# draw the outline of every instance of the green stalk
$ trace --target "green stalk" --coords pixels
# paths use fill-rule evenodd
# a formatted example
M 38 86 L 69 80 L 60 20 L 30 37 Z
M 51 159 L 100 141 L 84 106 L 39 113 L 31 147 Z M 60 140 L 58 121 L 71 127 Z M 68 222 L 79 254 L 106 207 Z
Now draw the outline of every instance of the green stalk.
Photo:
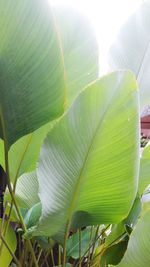
M 63 263 L 62 267 L 65 267 L 66 263 L 66 257 L 67 243 L 68 236 L 71 223 L 71 218 L 73 217 L 69 216 L 71 217 L 70 220 L 67 221 L 66 229 L 65 234 L 64 240 L 63 253 Z
M 95 240 L 89 247 L 84 254 L 81 259 L 81 264 L 83 260 L 86 255 L 93 246 L 95 242 Z M 106 227 L 100 234 L 99 236 L 98 234 L 96 241 L 101 237 L 110 226 L 112 224 L 110 224 L 107 226 Z M 77 264 L 73 267 L 77 267 L 78 266 L 78 262 Z
M 96 233 L 95 234 L 94 243 L 92 249 L 90 260 L 91 259 L 93 258 L 93 255 L 96 243 L 99 230 L 100 226 L 97 226 Z M 89 265 L 90 267 L 90 264 Z
M 21 214 L 16 201 L 13 190 L 12 190 L 9 174 L 9 170 L 8 153 L 8 146 L 6 141 L 4 141 L 5 155 L 5 167 L 7 178 L 7 185 L 13 202 L 17 212 L 19 218 L 22 225 L 22 227 L 25 233 L 26 230 L 26 226 L 25 225 Z M 32 245 L 30 241 L 31 240 L 26 241 L 28 242 L 29 248 L 34 261 L 35 267 L 38 267 L 38 265 L 34 252 Z
M 118 237 L 113 241 L 106 247 L 101 250 L 102 251 L 98 253 L 93 259 L 94 260 L 99 256 L 101 256 L 104 252 L 106 250 L 116 244 L 118 244 L 120 239 L 122 238 L 120 237 L 123 237 L 126 233 L 125 231 L 123 234 Z M 124 241 L 122 241 L 119 242 L 123 242 Z
M 42 251 L 44 250 L 40 249 L 39 252 L 37 260 L 38 264 L 40 259 L 40 258 L 42 254 Z
M 51 248 L 51 257 L 53 266 L 55 266 L 54 255 L 53 254 L 53 250 Z
M 79 228 L 79 267 L 81 267 L 81 256 L 82 242 L 82 237 L 81 228 Z
M 90 238 L 89 243 L 89 248 L 91 245 L 93 232 L 93 226 L 91 226 Z M 87 263 L 87 267 L 89 267 L 90 259 L 90 253 L 91 255 L 90 251 L 92 250 L 89 249 Z
M 4 215 L 3 213 L 2 223 L 0 229 L 0 234 L 3 234 L 3 237 L 5 237 L 5 229 L 3 229 L 5 220 L 5 214 L 7 206 L 7 201 L 6 201 L 4 209 Z M 3 241 L 0 246 L 0 254 L 1 256 L 1 252 L 3 247 Z M 7 225 L 7 220 L 6 223 Z
M 61 266 L 61 248 L 59 244 L 58 247 L 58 266 Z

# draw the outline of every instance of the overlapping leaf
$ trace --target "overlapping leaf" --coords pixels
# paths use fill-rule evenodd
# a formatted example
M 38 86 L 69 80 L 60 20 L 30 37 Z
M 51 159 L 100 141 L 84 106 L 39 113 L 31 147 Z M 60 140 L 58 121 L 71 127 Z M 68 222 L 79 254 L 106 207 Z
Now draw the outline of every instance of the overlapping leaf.
M 1 27 L 0 36 L 1 40 L 0 45 L 0 52 L 1 56 L 0 63 L 0 137 L 6 140 L 9 146 L 13 143 L 20 137 L 36 129 L 45 123 L 61 115 L 64 109 L 65 95 L 65 90 L 64 67 L 62 62 L 62 58 L 59 40 L 49 5 L 47 0 L 28 0 L 24 2 L 16 0 L 12 1 L 10 0 L 6 1 L 2 0 L 0 3 L 0 23 Z
M 17 182 L 16 190 L 15 194 L 19 207 L 30 208 L 34 205 L 40 201 L 38 195 L 38 184 L 37 177 L 35 172 L 30 172 L 32 173 L 27 173 L 20 176 Z
M 142 267 L 149 266 L 150 260 L 150 233 L 149 229 L 150 221 L 150 210 L 148 210 L 139 220 L 137 224 L 130 237 L 130 239 L 128 245 L 127 250 L 123 259 L 119 265 L 116 266 L 120 267 Z
M 110 50 L 109 61 L 111 69 L 131 69 L 136 75 L 140 90 L 141 108 L 145 105 L 150 103 L 150 63 L 149 65 L 150 59 L 150 4 L 147 0 L 136 12 L 127 22 L 122 28 Z
M 56 18 L 57 28 L 60 34 L 60 36 L 64 58 L 65 70 L 66 76 L 65 76 L 67 84 L 67 95 L 68 97 L 67 104 L 70 104 L 83 88 L 98 77 L 99 73 L 99 59 L 98 46 L 92 25 L 85 15 L 82 14 L 78 11 L 67 6 L 59 7 L 61 6 L 53 8 L 54 12 Z
M 23 3 L 18 0 L 11 1 L 11 0 L 6 1 L 2 0 L 0 3 L 0 22 L 1 26 L 0 37 L 1 37 L 0 50 L 1 55 L 0 66 L 0 137 L 6 140 L 9 146 L 22 136 L 31 132 L 53 119 L 60 116 L 64 110 L 64 106 L 67 102 L 66 93 L 71 101 L 83 87 L 97 77 L 98 73 L 98 49 L 95 37 L 86 19 L 72 9 L 51 9 L 48 0 L 28 0 Z
M 71 223 L 74 212 L 84 212 L 86 215 L 85 225 L 90 225 L 104 223 L 116 223 L 126 217 L 133 203 L 137 191 L 138 179 L 139 151 L 139 126 L 138 103 L 138 96 L 137 85 L 134 76 L 129 72 L 117 72 L 104 77 L 89 86 L 81 93 L 67 113 L 50 132 L 44 142 L 40 155 L 37 173 L 39 182 L 40 193 L 39 194 L 42 205 L 42 215 L 38 225 L 35 228 L 34 235 L 44 234 L 49 235 L 56 233 L 62 226 L 66 222 Z M 80 226 L 80 220 L 78 220 L 78 226 Z

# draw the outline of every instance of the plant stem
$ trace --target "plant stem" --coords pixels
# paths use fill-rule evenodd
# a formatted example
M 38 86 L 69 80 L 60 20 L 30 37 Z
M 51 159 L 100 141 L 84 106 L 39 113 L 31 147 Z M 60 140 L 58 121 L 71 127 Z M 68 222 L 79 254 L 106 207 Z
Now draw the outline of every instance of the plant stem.
M 13 202 L 17 212 L 19 218 L 22 225 L 23 230 L 26 231 L 26 227 L 23 220 L 22 216 L 19 209 L 15 198 L 14 193 L 11 186 L 9 174 L 9 169 L 8 152 L 8 146 L 6 141 L 4 140 L 5 156 L 5 167 L 7 178 L 7 185 L 12 199 L 12 203 Z M 30 251 L 34 261 L 35 267 L 38 267 L 38 265 L 34 252 L 32 245 L 30 240 L 27 240 L 29 247 Z
M 82 242 L 82 237 L 81 234 L 82 236 L 81 229 L 82 228 L 79 228 L 79 267 L 81 267 L 81 256 Z
M 41 248 L 38 255 L 37 262 L 39 263 L 40 258 L 43 250 Z
M 55 266 L 54 258 L 53 251 L 51 248 L 51 257 L 53 266 Z
M 66 263 L 66 256 L 67 242 L 69 232 L 71 221 L 71 219 L 67 221 L 65 235 L 64 239 L 63 254 L 63 263 L 62 267 L 65 267 Z
M 94 243 L 92 249 L 91 256 L 91 260 L 93 257 L 93 255 L 96 243 L 99 230 L 100 226 L 97 226 L 96 233 L 95 234 Z
M 113 241 L 106 247 L 101 250 L 101 252 L 100 252 L 92 259 L 95 260 L 95 258 L 96 258 L 104 253 L 104 251 L 116 244 L 120 242 L 118 241 L 122 238 L 120 237 L 123 237 L 126 233 L 125 231 L 123 234 L 118 237 Z M 121 242 L 122 242 L 124 241 L 119 241 Z
M 84 254 L 81 259 L 81 264 L 83 260 L 86 255 L 93 246 L 95 242 L 95 240 L 89 247 Z M 101 237 L 110 226 L 112 224 L 108 224 L 110 225 L 107 225 L 105 229 L 103 229 L 99 236 L 98 235 L 96 241 Z M 79 263 L 80 265 L 80 262 L 74 265 L 76 266 L 73 267 L 77 267 L 78 265 Z
M 8 250 L 14 260 L 18 267 L 21 267 L 21 265 L 18 260 L 14 253 L 12 251 L 9 245 L 5 239 L 2 235 L 2 233 L 0 237 L 5 246 Z
M 7 205 L 7 201 L 6 201 L 4 209 L 4 212 L 1 225 L 0 228 L 0 234 L 3 234 L 3 237 L 5 237 L 5 229 L 2 228 L 4 228 L 5 216 Z M 3 241 L 0 246 L 0 254 L 1 256 L 1 252 L 3 247 Z M 6 224 L 7 226 L 7 222 L 6 220 Z
M 59 244 L 58 247 L 58 266 L 61 266 L 61 248 Z
M 90 238 L 89 243 L 89 248 L 91 246 L 92 238 L 93 230 L 93 226 L 91 226 Z M 90 260 L 90 253 L 91 255 L 90 251 L 92 250 L 89 249 L 87 263 L 87 267 L 89 266 Z

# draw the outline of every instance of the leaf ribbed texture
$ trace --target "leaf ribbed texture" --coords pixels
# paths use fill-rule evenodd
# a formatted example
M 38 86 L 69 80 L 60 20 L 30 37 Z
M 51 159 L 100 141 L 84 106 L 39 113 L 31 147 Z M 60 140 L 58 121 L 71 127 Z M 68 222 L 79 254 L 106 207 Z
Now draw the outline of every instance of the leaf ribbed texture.
M 102 78 L 89 86 L 81 93 L 67 113 L 55 126 L 46 138 L 41 150 L 37 172 L 40 190 L 39 194 L 42 205 L 42 215 L 34 235 L 41 234 L 49 235 L 58 231 L 67 220 L 71 221 L 73 213 L 77 211 L 83 212 L 87 215 L 84 224 L 88 225 L 104 223 L 115 223 L 120 221 L 126 217 L 133 203 L 137 191 L 138 181 L 139 151 L 139 125 L 138 102 L 138 96 L 137 85 L 134 76 L 129 72 L 116 72 Z M 78 220 L 78 226 L 80 226 L 80 220 Z

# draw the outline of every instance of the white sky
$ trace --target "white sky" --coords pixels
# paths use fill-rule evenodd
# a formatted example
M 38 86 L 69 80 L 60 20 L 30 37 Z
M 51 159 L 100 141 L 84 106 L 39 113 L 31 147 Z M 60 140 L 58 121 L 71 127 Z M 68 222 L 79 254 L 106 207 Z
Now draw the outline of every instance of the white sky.
M 106 72 L 107 67 L 106 63 L 107 53 L 109 48 L 118 31 L 122 25 L 127 19 L 138 7 L 143 1 L 144 0 L 49 0 L 51 4 L 52 3 L 57 4 L 67 3 L 78 8 L 81 11 L 87 14 L 90 18 L 91 19 L 95 29 L 99 45 L 100 53 L 100 64 L 101 74 Z

